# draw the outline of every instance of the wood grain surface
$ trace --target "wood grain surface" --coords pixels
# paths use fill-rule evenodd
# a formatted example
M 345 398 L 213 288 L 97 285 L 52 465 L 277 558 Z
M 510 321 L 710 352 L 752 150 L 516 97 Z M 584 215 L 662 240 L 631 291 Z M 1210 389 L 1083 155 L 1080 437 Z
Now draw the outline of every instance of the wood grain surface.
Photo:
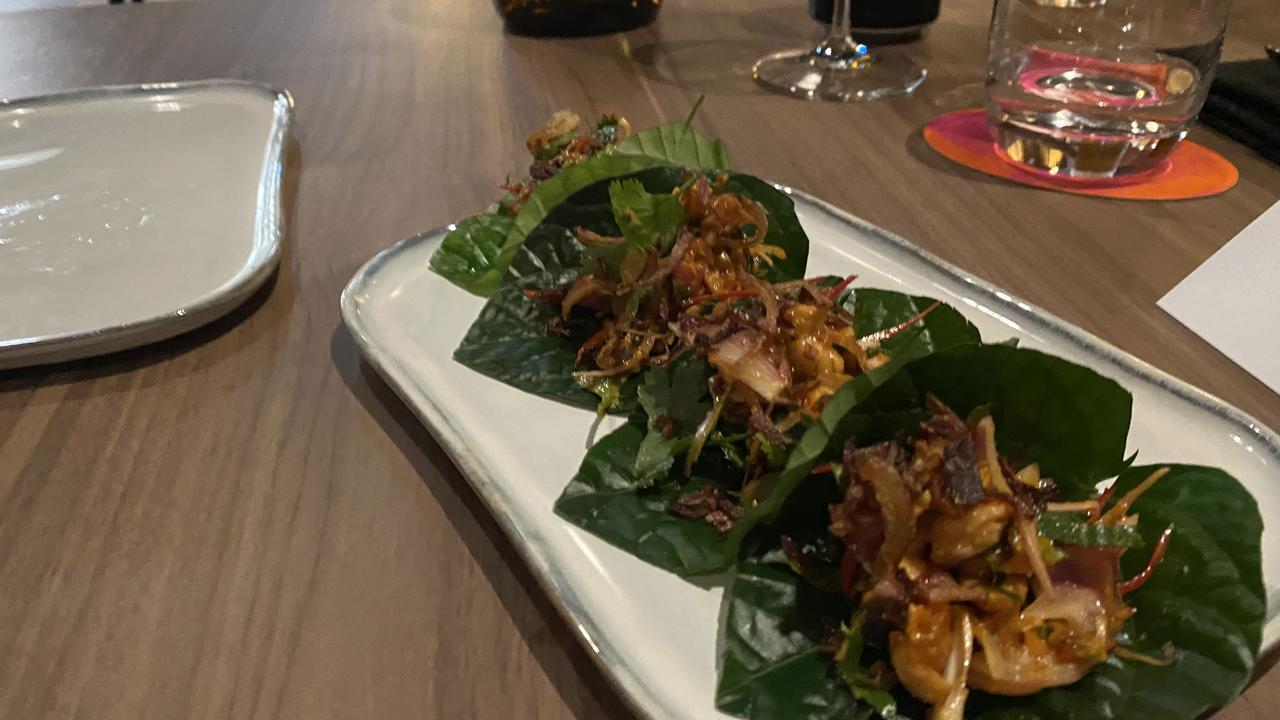
M 860 106 L 814 105 L 759 93 L 746 76 L 751 59 L 812 37 L 802 0 L 670 0 L 655 26 L 625 35 L 566 41 L 508 38 L 485 0 L 209 0 L 0 14 L 0 95 L 12 97 L 92 84 L 239 76 L 289 88 L 297 102 L 297 143 L 290 160 L 286 256 L 276 281 L 230 317 L 169 343 L 95 360 L 0 374 L 0 718 L 631 718 L 441 449 L 365 364 L 339 323 L 337 294 L 361 263 L 396 240 L 480 210 L 495 194 L 495 183 L 522 166 L 520 139 L 557 108 L 625 113 L 637 127 L 683 117 L 699 93 L 708 93 L 698 122 L 730 145 L 741 169 L 811 192 L 907 238 L 1280 427 L 1280 398 L 1156 308 L 1156 300 L 1280 196 L 1280 170 L 1206 129 L 1192 136 L 1235 161 L 1241 172 L 1239 187 L 1218 198 L 1162 204 L 1087 199 L 1009 185 L 951 165 L 925 148 L 917 129 L 935 114 L 978 101 L 990 0 L 945 0 L 942 18 L 922 43 L 908 47 L 931 71 L 917 95 Z M 1280 39 L 1274 0 L 1237 0 L 1226 57 L 1261 56 L 1263 42 Z M 1280 717 L 1280 669 L 1271 669 L 1218 719 L 1247 720 Z

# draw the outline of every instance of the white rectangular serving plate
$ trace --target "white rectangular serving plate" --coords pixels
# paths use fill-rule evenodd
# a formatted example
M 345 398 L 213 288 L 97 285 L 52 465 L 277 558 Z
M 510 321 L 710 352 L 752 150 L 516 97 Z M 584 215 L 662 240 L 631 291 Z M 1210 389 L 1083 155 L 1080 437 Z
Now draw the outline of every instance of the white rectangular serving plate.
M 728 718 L 714 708 L 721 587 L 701 588 L 651 566 L 555 517 L 552 505 L 578 467 L 593 414 L 527 394 L 479 374 L 453 361 L 451 355 L 484 303 L 428 270 L 428 260 L 449 227 L 403 241 L 372 259 L 353 278 L 341 297 L 344 322 L 369 360 L 439 440 L 496 517 L 596 661 L 642 717 L 655 718 Z M 782 187 L 796 202 L 796 211 L 810 239 L 809 274 L 859 275 L 858 286 L 885 288 L 937 298 L 963 311 L 990 342 L 1016 336 L 1022 346 L 1043 350 L 1095 369 L 1132 391 L 1134 401 L 1129 451 L 1140 450 L 1139 462 L 1188 462 L 1221 467 L 1236 476 L 1256 497 L 1264 518 L 1280 517 L 1280 436 L 1239 410 L 884 231 L 805 194 Z M 1273 649 L 1280 635 L 1277 611 L 1280 599 L 1280 528 L 1269 524 L 1264 533 L 1264 577 L 1269 601 L 1263 652 Z

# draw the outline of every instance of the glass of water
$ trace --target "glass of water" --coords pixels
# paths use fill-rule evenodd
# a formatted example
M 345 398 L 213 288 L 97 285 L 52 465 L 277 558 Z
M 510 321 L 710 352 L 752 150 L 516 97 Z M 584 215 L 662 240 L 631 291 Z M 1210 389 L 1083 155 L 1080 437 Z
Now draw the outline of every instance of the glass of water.
M 1093 179 L 1136 175 L 1156 168 L 1184 136 L 1205 100 L 1220 53 L 1230 0 L 996 0 L 989 40 L 989 57 L 986 81 L 989 124 L 998 147 L 1008 161 L 1036 170 L 1066 177 Z

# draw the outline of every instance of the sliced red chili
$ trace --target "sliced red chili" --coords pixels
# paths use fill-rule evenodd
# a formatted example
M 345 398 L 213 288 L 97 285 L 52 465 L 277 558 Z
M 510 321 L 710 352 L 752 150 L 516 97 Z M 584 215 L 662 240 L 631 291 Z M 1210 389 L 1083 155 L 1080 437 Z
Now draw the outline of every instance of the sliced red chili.
M 1172 525 L 1163 531 L 1153 551 L 1150 559 L 1145 569 L 1135 577 L 1119 584 L 1117 588 L 1121 594 L 1127 594 L 1137 590 L 1147 582 L 1164 558 L 1173 529 Z
M 1113 485 L 1103 491 L 1099 496 L 1097 500 L 1098 506 L 1096 510 L 1090 512 L 1089 523 L 1095 523 L 1099 521 L 1107 503 L 1115 493 L 1115 486 Z
M 840 572 L 841 586 L 847 596 L 852 596 L 853 589 L 856 571 L 858 567 L 858 562 L 856 556 L 851 548 L 846 548 L 840 564 Z
M 927 316 L 942 304 L 939 302 L 935 302 L 923 311 L 911 318 L 895 326 L 878 331 L 859 339 L 861 341 L 868 341 L 883 342 L 893 337 L 914 325 L 924 320 Z
M 835 300 L 843 292 L 857 279 L 858 275 L 849 275 L 829 291 L 827 296 L 829 300 Z

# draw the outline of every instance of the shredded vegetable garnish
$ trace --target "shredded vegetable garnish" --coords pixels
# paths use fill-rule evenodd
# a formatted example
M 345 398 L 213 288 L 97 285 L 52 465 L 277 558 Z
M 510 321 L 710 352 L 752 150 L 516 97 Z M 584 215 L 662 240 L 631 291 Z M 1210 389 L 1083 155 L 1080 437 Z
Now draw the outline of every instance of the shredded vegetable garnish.
M 1100 507 L 1098 501 L 1093 500 L 1088 501 L 1066 502 L 1052 502 L 1046 504 L 1045 510 L 1051 512 L 1076 512 L 1093 513 Z
M 1100 520 L 1103 524 L 1113 523 L 1123 518 L 1137 499 L 1160 479 L 1170 471 L 1167 467 L 1155 471 L 1136 487 L 1120 499 L 1108 510 L 1104 512 Z
M 1122 659 L 1134 661 L 1157 667 L 1167 667 L 1173 664 L 1174 660 L 1174 651 L 1171 645 L 1166 645 L 1163 649 L 1164 657 L 1157 657 L 1129 648 L 1122 646 L 1118 646 L 1113 650 L 1113 654 Z
M 1001 695 L 1024 695 L 1076 682 L 1117 648 L 1117 636 L 1132 612 L 1120 598 L 1152 575 L 1168 542 L 1165 534 L 1145 572 L 1124 584 L 1117 579 L 1119 555 L 1138 538 L 1120 527 L 1134 518 L 1126 513 L 1162 472 L 1137 487 L 1100 519 L 1112 528 L 1087 523 L 1102 505 L 1102 498 L 1072 502 L 1051 502 L 1054 485 L 1033 463 L 1017 471 L 997 452 L 995 420 L 988 414 L 966 422 L 932 396 L 926 403 L 932 414 L 913 437 L 862 447 L 846 444 L 837 481 L 843 490 L 843 501 L 829 506 L 829 531 L 845 545 L 834 572 L 840 586 L 870 623 L 887 623 L 893 674 L 909 693 L 932 706 L 931 717 L 961 720 L 970 688 Z M 1051 539 L 1038 530 L 1041 517 L 1054 521 Z M 1080 538 L 1082 546 L 1060 541 L 1056 537 Z M 819 575 L 809 567 L 801 577 Z
M 786 252 L 769 244 L 769 218 L 763 207 L 749 197 L 725 191 L 727 176 L 691 175 L 669 195 L 650 195 L 634 180 L 610 186 L 611 206 L 621 234 L 612 237 L 581 227 L 574 231 L 583 248 L 583 273 L 563 287 L 525 291 L 530 301 L 554 305 L 560 312 L 548 324 L 548 331 L 563 335 L 576 318 L 597 324 L 595 330 L 578 346 L 577 361 L 586 367 L 575 375 L 581 383 L 609 379 L 618 384 L 647 369 L 666 367 L 691 353 L 706 360 L 713 373 L 710 388 L 714 400 L 682 463 L 687 475 L 701 455 L 708 437 L 722 419 L 750 430 L 744 485 L 765 471 L 759 450 L 763 441 L 778 449 L 791 444 L 786 428 L 820 413 L 827 399 L 849 380 L 891 360 L 889 351 L 869 355 L 863 344 L 881 342 L 922 321 L 937 305 L 890 329 L 860 339 L 844 297 L 855 276 L 838 279 L 825 289 L 826 278 L 772 283 L 767 278 L 770 266 Z

